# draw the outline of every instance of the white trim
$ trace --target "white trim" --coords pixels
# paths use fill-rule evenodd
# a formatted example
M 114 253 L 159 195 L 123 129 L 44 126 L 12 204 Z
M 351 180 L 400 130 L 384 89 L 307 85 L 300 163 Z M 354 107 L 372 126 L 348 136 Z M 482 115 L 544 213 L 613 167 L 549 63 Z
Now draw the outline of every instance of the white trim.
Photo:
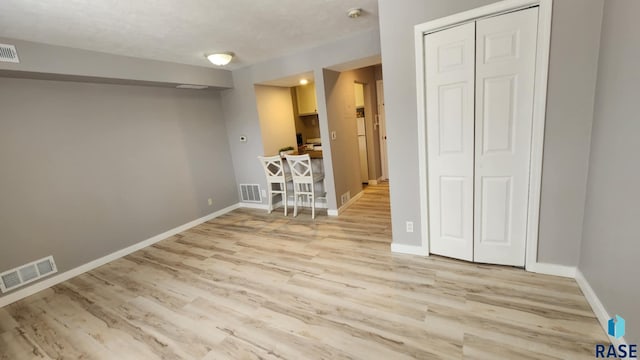
M 537 262 L 531 265 L 525 270 L 532 272 L 549 275 L 571 278 L 575 278 L 576 274 L 576 267 L 567 266 L 555 264 Z
M 391 243 L 391 251 L 395 253 L 407 254 L 423 256 L 429 256 L 428 249 L 423 246 L 417 245 L 410 245 L 394 243 Z
M 237 203 L 200 218 L 187 223 L 130 246 L 94 260 L 75 268 L 69 270 L 25 288 L 8 294 L 8 295 L 0 298 L 0 308 L 15 302 L 60 283 L 113 261 L 172 236 L 187 230 L 198 225 L 237 209 L 240 205 Z
M 368 180 L 368 184 L 371 185 L 378 185 L 378 181 L 376 180 Z
M 534 264 L 538 263 L 539 220 L 544 140 L 544 132 L 546 117 L 547 84 L 551 33 L 552 0 L 540 0 L 538 23 L 538 31 L 536 69 L 534 84 L 533 123 L 532 129 L 528 210 L 527 233 L 525 255 L 525 266 L 527 270 Z
M 538 5 L 542 6 L 547 0 L 504 0 L 481 7 L 465 11 L 417 25 L 414 27 L 416 34 L 420 34 L 421 39 L 423 34 L 436 31 L 441 30 L 479 19 L 514 11 Z
M 605 333 L 608 337 L 608 321 L 611 317 L 602 303 L 580 270 L 576 269 L 575 279 L 582 292 L 590 305 L 599 322 Z M 626 344 L 624 337 L 616 339 L 613 337 L 609 336 L 610 341 L 618 348 L 619 345 Z
M 380 113 L 376 114 L 376 121 L 378 128 L 378 138 L 380 146 L 379 145 L 379 150 L 381 165 L 381 175 L 378 181 L 385 180 L 389 178 L 389 172 L 388 163 L 389 159 L 388 154 L 388 135 L 386 123 L 386 107 L 381 120 Z M 377 111 L 380 111 L 380 105 L 384 106 L 384 99 L 379 96 L 381 89 L 384 96 L 384 80 L 376 80 L 376 88 L 377 100 L 376 107 Z M 387 137 L 387 139 L 383 139 L 383 135 Z
M 327 212 L 329 216 L 338 216 L 357 201 L 364 193 L 365 192 L 361 190 L 359 193 L 352 197 L 351 198 L 351 199 L 336 210 L 337 209 L 328 209 L 328 211 Z
M 239 204 L 238 202 L 238 207 L 243 208 L 259 209 L 264 210 L 268 210 L 269 208 L 268 204 L 257 203 L 253 203 L 241 202 Z
M 424 70 L 425 65 L 424 40 L 425 31 L 423 28 L 426 24 L 415 25 L 414 33 L 415 49 L 416 77 L 417 111 L 418 154 L 419 156 L 418 164 L 419 186 L 420 217 L 423 221 L 420 221 L 421 248 L 424 248 L 427 254 L 429 254 L 429 220 L 428 197 L 428 160 L 426 144 L 427 139 L 426 132 L 426 82 Z
M 426 132 L 424 54 L 424 43 L 423 38 L 425 34 L 463 23 L 479 19 L 533 6 L 539 6 L 537 46 L 534 91 L 532 140 L 530 171 L 527 236 L 526 243 L 526 255 L 525 266 L 528 271 L 533 271 L 537 264 L 538 232 L 541 187 L 542 165 L 547 89 L 547 82 L 551 33 L 551 21 L 553 0 L 506 0 L 485 6 L 431 21 L 414 27 L 414 31 L 416 70 L 416 79 L 419 165 L 419 183 L 420 211 L 422 219 L 428 219 L 428 202 Z M 421 221 L 421 248 L 429 250 L 429 236 L 428 220 Z M 543 263 L 540 268 L 563 274 L 571 274 L 570 270 L 547 266 Z

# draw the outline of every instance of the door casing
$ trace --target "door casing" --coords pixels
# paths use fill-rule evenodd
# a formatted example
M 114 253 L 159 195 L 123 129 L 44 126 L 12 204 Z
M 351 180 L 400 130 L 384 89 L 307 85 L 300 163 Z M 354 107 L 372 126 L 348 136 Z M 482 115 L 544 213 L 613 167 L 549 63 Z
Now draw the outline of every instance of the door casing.
M 377 102 L 377 108 L 378 112 L 377 119 L 379 134 L 380 153 L 381 169 L 381 178 L 378 180 L 386 180 L 389 178 L 388 169 L 388 162 L 386 122 L 386 115 L 384 107 L 384 89 L 383 80 L 376 80 Z
M 528 271 L 536 271 L 537 259 L 538 236 L 543 150 L 547 87 L 547 81 L 551 32 L 551 20 L 553 0 L 506 0 L 485 6 L 431 21 L 418 25 L 414 28 L 416 56 L 416 88 L 417 92 L 419 164 L 419 192 L 421 215 L 421 244 L 420 254 L 429 255 L 428 188 L 428 173 L 426 137 L 426 82 L 424 68 L 425 63 L 423 38 L 426 34 L 485 18 L 537 6 L 539 10 L 536 47 L 536 57 L 534 89 L 533 120 L 529 180 L 529 196 L 527 216 L 525 267 Z

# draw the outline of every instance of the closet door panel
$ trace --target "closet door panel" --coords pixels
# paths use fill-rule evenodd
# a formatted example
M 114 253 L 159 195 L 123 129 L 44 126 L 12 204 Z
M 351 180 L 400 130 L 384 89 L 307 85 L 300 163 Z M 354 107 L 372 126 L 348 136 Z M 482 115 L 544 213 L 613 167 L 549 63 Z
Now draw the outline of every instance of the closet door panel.
M 426 85 L 428 172 L 429 204 L 429 226 L 430 252 L 436 254 L 473 261 L 473 214 L 474 128 L 474 63 L 475 23 L 470 23 L 424 36 Z
M 474 238 L 474 261 L 517 266 L 524 266 L 525 255 L 532 118 L 538 8 L 532 8 L 477 21 L 476 30 L 476 53 L 475 164 Z

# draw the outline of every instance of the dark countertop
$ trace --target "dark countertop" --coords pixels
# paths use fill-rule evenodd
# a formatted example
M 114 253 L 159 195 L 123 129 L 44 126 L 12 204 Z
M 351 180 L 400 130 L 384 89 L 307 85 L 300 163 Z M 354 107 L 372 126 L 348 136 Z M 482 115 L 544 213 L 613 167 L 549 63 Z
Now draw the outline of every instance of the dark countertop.
M 313 159 L 321 159 L 323 158 L 323 154 L 322 150 L 306 150 L 298 153 L 301 154 L 309 154 L 310 158 Z
M 310 158 L 313 159 L 323 159 L 323 151 L 321 150 L 304 150 L 302 151 L 298 151 L 294 152 L 294 155 L 298 155 L 309 154 Z

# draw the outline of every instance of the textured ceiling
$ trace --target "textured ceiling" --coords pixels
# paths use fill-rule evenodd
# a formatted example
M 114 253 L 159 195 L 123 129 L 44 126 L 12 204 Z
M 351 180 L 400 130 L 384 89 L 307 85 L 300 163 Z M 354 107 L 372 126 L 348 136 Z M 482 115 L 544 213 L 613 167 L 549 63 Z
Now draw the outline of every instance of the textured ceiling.
M 378 27 L 377 0 L 94 0 L 0 0 L 0 36 L 122 55 L 203 66 L 211 66 L 204 57 L 205 53 L 220 51 L 233 51 L 237 56 L 228 68 L 237 68 L 294 52 L 299 49 L 312 47 L 355 33 Z M 351 19 L 346 16 L 346 10 L 356 7 L 363 8 L 364 14 L 360 18 Z

